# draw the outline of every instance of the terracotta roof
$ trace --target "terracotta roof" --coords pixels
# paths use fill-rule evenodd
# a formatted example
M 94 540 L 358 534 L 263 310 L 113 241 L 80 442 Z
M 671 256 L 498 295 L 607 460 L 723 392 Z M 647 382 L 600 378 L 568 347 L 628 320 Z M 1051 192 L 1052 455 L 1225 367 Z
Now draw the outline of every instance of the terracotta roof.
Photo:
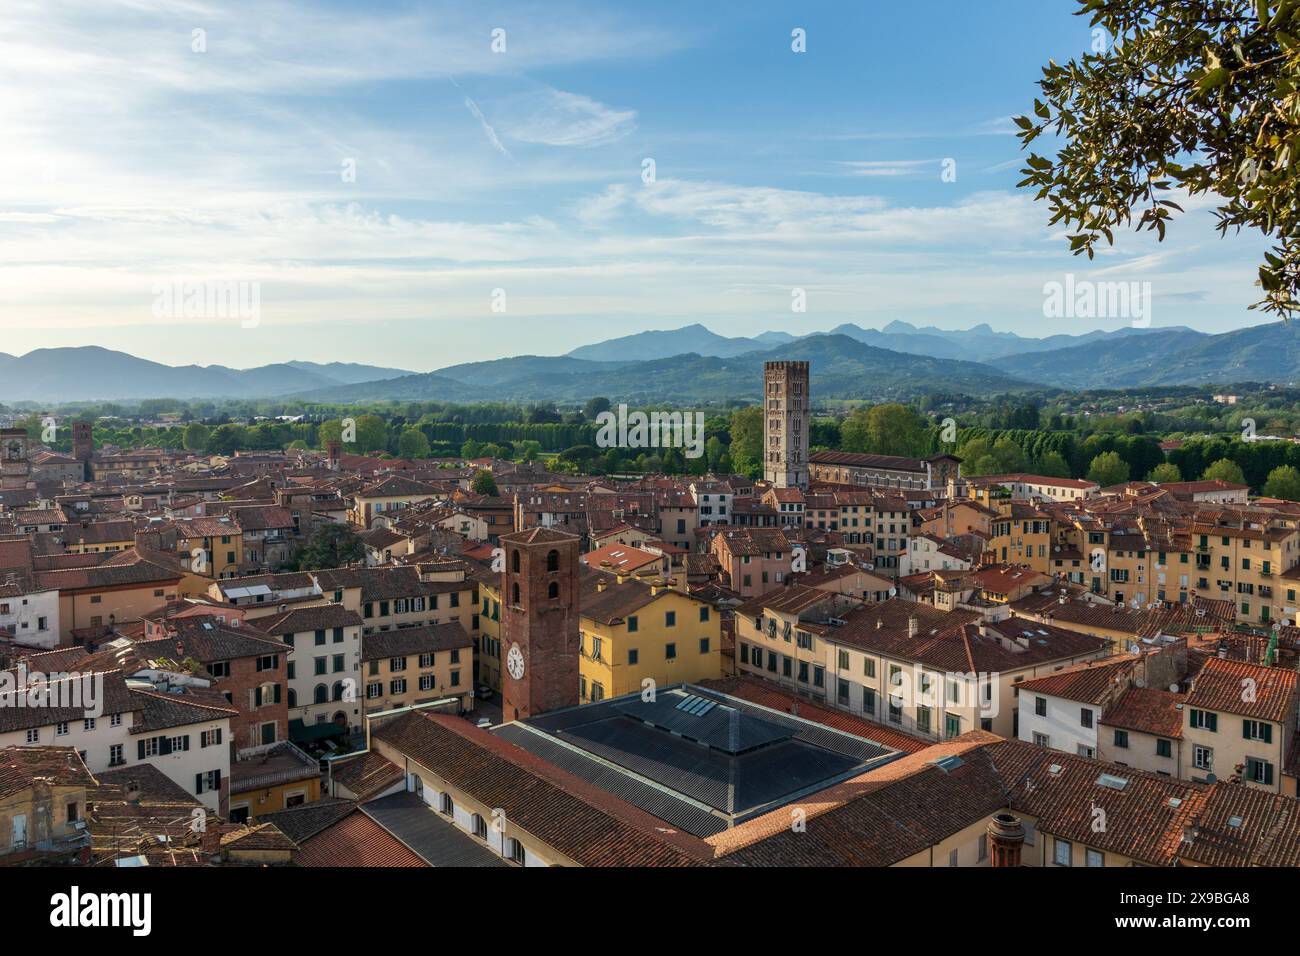
M 1294 721 L 1297 705 L 1297 671 L 1270 667 L 1214 657 L 1209 659 L 1196 677 L 1187 699 L 1187 705 L 1193 708 L 1224 712 L 1245 717 L 1278 722 Z
M 365 661 L 459 649 L 466 649 L 472 646 L 472 640 L 457 620 L 447 623 L 389 630 L 363 635 L 362 642 L 361 660 Z
M 1101 724 L 1118 728 L 1146 733 L 1165 738 L 1182 739 L 1183 711 L 1176 706 L 1186 701 L 1186 695 L 1158 689 L 1134 687 L 1125 692 L 1114 705 L 1106 710 L 1100 720 Z
M 38 780 L 53 786 L 90 787 L 96 782 L 75 749 L 69 747 L 31 746 L 0 748 L 0 798 L 28 789 Z
M 359 810 L 355 809 L 341 819 L 302 841 L 292 858 L 296 864 L 305 867 L 395 867 L 420 868 L 429 866 L 424 860 Z
M 1132 667 L 1136 659 L 1130 655 L 1119 659 L 1106 659 L 1066 669 L 1043 677 L 1026 680 L 1017 685 L 1021 693 L 1027 692 L 1057 697 L 1077 702 L 1099 704 L 1103 702 L 1115 681 Z
M 708 855 L 701 841 L 669 829 L 667 824 L 506 741 L 478 729 L 459 717 L 416 711 L 392 719 L 373 733 L 374 738 L 390 745 L 487 805 L 502 808 L 512 823 L 583 866 L 689 866 L 701 863 Z

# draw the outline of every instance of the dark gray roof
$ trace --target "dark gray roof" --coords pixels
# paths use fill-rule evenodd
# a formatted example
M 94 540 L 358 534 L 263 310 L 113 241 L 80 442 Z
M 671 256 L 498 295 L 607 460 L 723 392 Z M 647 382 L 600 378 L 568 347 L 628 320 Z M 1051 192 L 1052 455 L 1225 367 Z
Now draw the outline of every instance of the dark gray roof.
M 703 837 L 714 835 L 729 827 L 725 817 L 663 787 L 657 787 L 607 764 L 582 750 L 566 746 L 553 737 L 535 730 L 522 723 L 511 723 L 493 729 L 493 733 L 556 766 L 590 782 L 609 793 L 650 813 L 656 817 L 693 835 Z
M 505 861 L 481 842 L 446 820 L 413 793 L 404 791 L 362 804 L 361 810 L 385 830 L 432 866 L 464 867 L 506 866 Z
M 865 739 L 704 688 L 684 685 L 659 690 L 654 701 L 645 701 L 637 694 L 555 712 L 494 729 L 494 733 L 696 836 L 708 836 L 813 789 L 818 789 L 900 756 L 897 751 Z

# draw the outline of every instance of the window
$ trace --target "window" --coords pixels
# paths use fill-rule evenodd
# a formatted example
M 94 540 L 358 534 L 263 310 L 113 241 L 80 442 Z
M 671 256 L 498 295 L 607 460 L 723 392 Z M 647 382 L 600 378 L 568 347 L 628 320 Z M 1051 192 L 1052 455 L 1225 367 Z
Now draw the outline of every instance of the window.
M 665 627 L 675 627 L 675 611 L 667 611 L 665 614 Z
M 959 864 L 959 856 L 957 848 L 949 851 L 948 864 L 949 867 L 957 867 Z
M 326 631 L 323 629 L 319 629 L 314 631 L 314 642 L 316 646 L 323 646 L 326 642 Z
M 1167 739 L 1157 739 L 1156 744 L 1156 756 L 1167 758 L 1172 758 L 1172 742 Z
M 1114 734 L 1114 745 L 1116 748 L 1127 749 L 1129 746 L 1129 737 L 1127 731 L 1115 729 Z
M 1196 768 L 1201 770 L 1210 771 L 1213 769 L 1213 749 L 1208 747 L 1200 746 L 1195 746 L 1193 753 L 1193 761 Z
M 665 658 L 668 660 L 675 660 L 676 656 L 676 643 L 669 643 L 665 645 Z
M 1050 736 L 1042 733 L 1033 733 L 1033 743 L 1037 746 L 1044 748 L 1050 748 Z
M 1089 848 L 1086 851 L 1086 867 L 1105 867 L 1105 856 L 1103 852 Z
M 454 803 L 450 793 L 442 793 L 440 796 L 440 804 L 439 808 L 441 813 L 448 816 L 454 815 Z M 516 554 L 516 563 L 517 561 L 517 551 Z
M 945 727 L 944 732 L 945 738 L 951 738 L 960 735 L 961 731 L 961 723 L 960 716 L 955 714 L 946 713 L 944 720 Z
M 1046 716 L 1047 712 L 1047 702 L 1045 698 L 1041 697 L 1035 697 L 1035 716 Z
M 377 699 L 382 696 L 382 682 L 371 682 L 367 684 L 366 691 L 366 695 L 367 699 Z
M 472 818 L 472 831 L 474 836 L 484 840 L 487 840 L 488 830 L 486 821 L 480 814 L 475 813 Z
M 125 763 L 123 749 L 123 745 L 119 744 L 110 745 L 109 766 L 120 766 Z
M 422 691 L 431 691 L 434 687 L 434 676 L 429 674 L 420 675 L 419 682 L 419 689 Z
M 513 863 L 520 865 L 525 865 L 526 859 L 526 852 L 523 844 L 517 839 L 511 838 L 508 842 L 508 854 Z
M 1058 838 L 1054 838 L 1053 859 L 1054 865 L 1067 867 L 1072 866 L 1072 843 Z
M 88 732 L 96 729 L 96 718 L 91 717 L 83 719 L 83 730 Z
M 635 616 L 629 616 L 627 619 L 627 629 L 629 633 L 636 633 L 638 630 L 638 618 Z
M 401 678 L 390 681 L 390 694 L 395 695 L 400 695 L 406 693 L 406 682 L 404 678 Z
M 1080 723 L 1082 727 L 1089 728 L 1093 728 L 1093 711 L 1088 708 L 1081 708 L 1080 715 Z
M 1273 766 L 1269 762 L 1255 758 L 1247 757 L 1246 762 L 1245 777 L 1248 781 L 1264 785 L 1273 785 Z
M 699 639 L 699 648 L 701 654 L 708 654 L 710 650 L 710 640 L 708 637 Z
M 1212 712 L 1195 709 L 1190 709 L 1189 719 L 1191 727 L 1195 729 L 1202 729 L 1212 732 L 1217 732 L 1217 714 Z
M 978 861 L 985 861 L 988 857 L 988 836 L 986 832 L 979 835 L 978 848 Z
M 222 741 L 222 730 L 219 728 L 212 730 L 200 732 L 200 745 L 201 749 L 207 747 L 220 745 Z
M 699 618 L 700 622 L 709 622 L 710 608 L 707 606 L 702 606 L 699 610 Z
M 69 734 L 69 723 L 65 721 L 56 723 L 56 736 L 63 736 Z
M 1271 743 L 1272 731 L 1272 725 L 1266 722 L 1251 720 L 1243 720 L 1243 739 L 1259 741 L 1265 743 Z

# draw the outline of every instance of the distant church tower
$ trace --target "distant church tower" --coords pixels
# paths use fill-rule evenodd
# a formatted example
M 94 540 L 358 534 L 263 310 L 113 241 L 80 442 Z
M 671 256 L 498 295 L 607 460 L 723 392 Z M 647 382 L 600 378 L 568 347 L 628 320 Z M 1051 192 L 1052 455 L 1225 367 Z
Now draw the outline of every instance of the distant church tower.
M 504 721 L 520 719 L 579 704 L 579 536 L 541 527 L 501 535 L 498 542 L 505 552 L 502 585 L 502 688 Z
M 30 464 L 28 456 L 29 440 L 26 430 L 21 428 L 0 429 L 0 489 L 13 490 L 27 488 L 30 476 Z
M 90 481 L 93 477 L 91 464 L 93 456 L 94 444 L 92 425 L 89 421 L 80 421 L 72 423 L 72 441 L 73 457 L 82 464 L 83 481 Z
M 808 488 L 808 458 L 810 415 L 809 362 L 804 361 L 778 361 L 764 363 L 764 417 L 765 450 L 764 478 L 778 488 Z

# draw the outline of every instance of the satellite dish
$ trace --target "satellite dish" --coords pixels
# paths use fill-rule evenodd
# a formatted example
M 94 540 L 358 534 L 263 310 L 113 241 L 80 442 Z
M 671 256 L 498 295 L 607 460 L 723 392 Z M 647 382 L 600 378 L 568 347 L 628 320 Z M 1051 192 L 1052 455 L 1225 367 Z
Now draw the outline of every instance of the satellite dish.
M 897 592 L 896 587 L 891 586 L 888 593 L 891 597 L 896 596 Z
M 1173 683 L 1169 685 L 1170 692 L 1175 693 L 1179 692 L 1179 683 Z
M 1217 776 L 1213 773 L 1208 773 L 1206 779 L 1206 783 L 1213 784 L 1217 782 Z

